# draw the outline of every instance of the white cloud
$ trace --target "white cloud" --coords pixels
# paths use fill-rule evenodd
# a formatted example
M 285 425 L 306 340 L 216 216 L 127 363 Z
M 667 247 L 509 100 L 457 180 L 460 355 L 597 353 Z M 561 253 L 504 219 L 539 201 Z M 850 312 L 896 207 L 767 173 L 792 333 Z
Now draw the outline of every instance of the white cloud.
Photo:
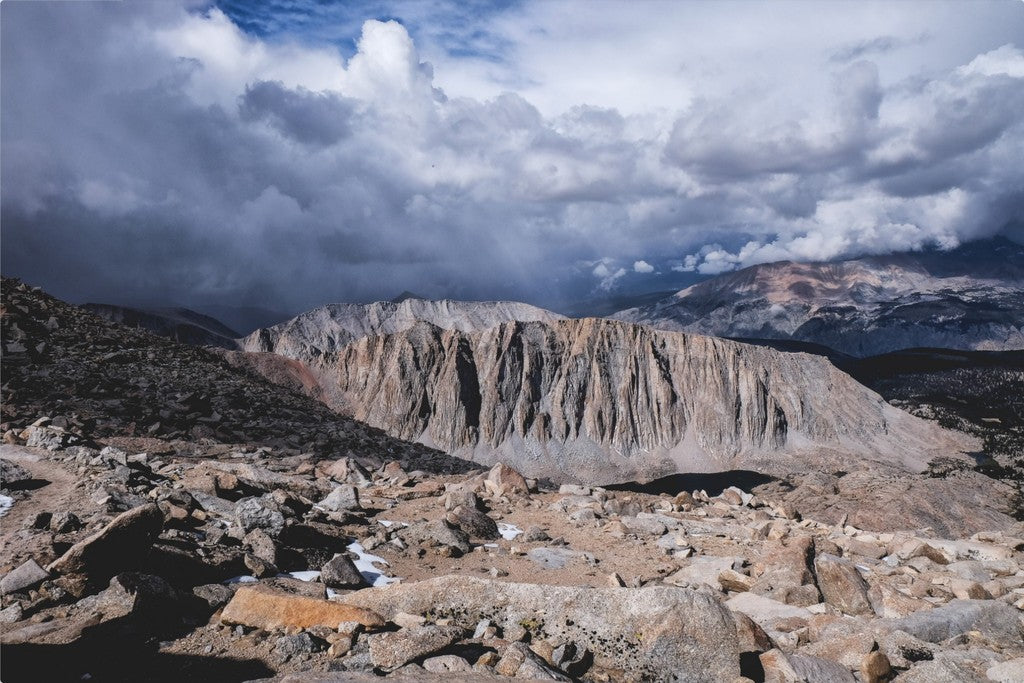
M 851 254 L 955 244 L 1024 220 L 1024 88 L 1020 88 L 1024 5 L 890 5 L 838 4 L 828 14 L 809 14 L 802 3 L 745 6 L 742 17 L 715 3 L 602 3 L 599 10 L 568 2 L 527 2 L 446 28 L 431 24 L 429 4 L 397 4 L 389 16 L 417 15 L 413 38 L 400 22 L 365 21 L 353 55 L 284 37 L 266 41 L 240 31 L 220 10 L 193 11 L 158 3 L 7 3 L 4 8 L 4 272 L 37 273 L 99 288 L 92 298 L 133 288 L 166 296 L 191 294 L 189 271 L 201 272 L 205 296 L 247 295 L 273 305 L 300 307 L 335 298 L 382 298 L 406 288 L 426 295 L 540 299 L 555 290 L 566 298 L 622 286 L 628 273 L 655 272 L 644 256 L 672 254 L 671 271 L 709 274 L 777 259 L 828 259 Z M 444 49 L 454 31 L 475 46 L 481 32 L 502 49 L 483 55 Z
M 639 273 L 651 273 L 655 270 L 653 266 L 643 260 L 638 260 L 634 262 L 633 267 L 634 272 Z

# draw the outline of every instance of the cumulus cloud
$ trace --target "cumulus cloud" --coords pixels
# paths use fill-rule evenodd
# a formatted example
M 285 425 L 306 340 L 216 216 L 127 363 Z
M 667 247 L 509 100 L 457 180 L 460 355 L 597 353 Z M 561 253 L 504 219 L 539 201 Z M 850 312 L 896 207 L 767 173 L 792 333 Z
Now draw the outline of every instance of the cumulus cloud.
M 633 267 L 634 272 L 639 273 L 645 274 L 654 272 L 655 268 L 650 264 L 643 260 L 638 260 L 634 262 Z
M 68 298 L 253 304 L 295 310 L 329 301 L 386 298 L 405 288 L 429 296 L 524 299 L 547 305 L 669 276 L 681 282 L 771 259 L 814 259 L 954 244 L 1024 225 L 1024 51 L 1024 4 L 941 5 L 933 13 L 904 2 L 881 14 L 853 3 L 836 6 L 839 17 L 810 16 L 802 3 L 746 7 L 758 39 L 736 43 L 736 16 L 710 3 L 607 3 L 597 13 L 566 3 L 528 2 L 488 9 L 483 20 L 458 5 L 394 1 L 381 4 L 381 20 L 344 13 L 344 24 L 309 37 L 253 15 L 163 3 L 6 3 L 2 4 L 2 271 L 30 279 Z M 322 35 L 349 36 L 333 44 Z

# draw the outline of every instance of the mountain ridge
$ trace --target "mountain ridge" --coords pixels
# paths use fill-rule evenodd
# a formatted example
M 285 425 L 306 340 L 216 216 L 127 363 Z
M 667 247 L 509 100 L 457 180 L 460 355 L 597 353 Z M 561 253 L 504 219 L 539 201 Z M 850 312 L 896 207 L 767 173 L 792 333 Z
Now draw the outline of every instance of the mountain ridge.
M 938 451 L 965 446 L 964 440 L 888 405 L 881 398 L 819 357 L 777 352 L 710 337 L 663 332 L 601 318 L 549 322 L 507 322 L 478 332 L 447 331 L 425 323 L 396 334 L 362 338 L 341 349 L 336 359 L 322 369 L 326 400 L 340 411 L 398 436 L 488 465 L 499 459 L 535 476 L 606 483 L 682 472 L 719 471 L 744 468 L 772 471 L 834 465 L 853 454 L 874 466 L 920 471 Z M 893 459 L 875 458 L 877 452 L 902 455 Z
M 850 355 L 865 356 L 915 347 L 939 347 L 982 350 L 1024 349 L 1024 247 L 1004 239 L 968 244 L 949 252 L 906 253 L 836 262 L 806 263 L 786 261 L 757 265 L 700 282 L 656 303 L 617 312 L 611 318 L 645 324 L 661 329 L 729 337 L 788 339 L 818 343 Z

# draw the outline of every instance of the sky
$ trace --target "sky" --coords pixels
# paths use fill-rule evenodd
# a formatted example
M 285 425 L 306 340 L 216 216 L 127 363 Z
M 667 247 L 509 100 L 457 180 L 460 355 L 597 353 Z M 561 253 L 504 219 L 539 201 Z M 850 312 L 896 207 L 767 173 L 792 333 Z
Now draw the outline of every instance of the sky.
M 3 2 L 0 6 L 0 268 L 69 300 L 154 305 L 243 305 L 293 313 L 328 302 L 385 300 L 406 289 L 430 298 L 515 299 L 555 308 L 576 301 L 684 286 L 700 278 L 776 259 L 825 260 L 955 245 L 1000 234 L 1024 240 L 1024 2 L 950 2 L 613 2 L 600 0 L 345 2 L 286 0 L 232 2 Z

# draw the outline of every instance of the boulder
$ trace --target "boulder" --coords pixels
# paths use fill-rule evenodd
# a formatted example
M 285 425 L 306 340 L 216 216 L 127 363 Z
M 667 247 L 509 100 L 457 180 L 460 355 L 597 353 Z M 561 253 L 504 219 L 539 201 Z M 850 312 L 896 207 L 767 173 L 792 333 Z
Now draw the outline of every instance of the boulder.
M 880 683 L 887 680 L 892 672 L 891 664 L 886 656 L 881 652 L 876 650 L 865 655 L 862 659 L 859 668 L 862 680 L 866 683 Z
M 354 486 L 348 485 L 336 486 L 325 498 L 323 498 L 317 505 L 325 510 L 336 512 L 360 509 L 358 489 Z
M 520 679 L 539 680 L 571 681 L 572 679 L 552 669 L 544 660 L 523 643 L 517 642 L 509 645 L 505 650 L 500 659 L 495 665 L 495 671 L 501 675 Z
M 327 586 L 331 588 L 344 589 L 363 588 L 369 585 L 348 555 L 339 553 L 321 568 L 321 581 Z
M 261 528 L 256 528 L 246 534 L 243 540 L 243 544 L 249 547 L 253 555 L 268 563 L 273 564 L 277 564 L 277 549 L 273 538 Z
M 869 586 L 852 563 L 847 560 L 832 555 L 822 554 L 815 558 L 814 564 L 818 585 L 827 603 L 845 613 L 851 615 L 873 614 L 873 610 L 868 597 Z
M 48 578 L 49 574 L 31 558 L 0 579 L 0 594 L 4 595 L 32 588 Z
M 285 522 L 284 516 L 277 508 L 276 502 L 268 496 L 261 497 L 249 497 L 238 500 L 235 505 L 235 521 L 244 534 L 247 534 L 255 529 L 260 529 L 273 538 L 278 537 L 283 529 Z
M 665 678 L 669 675 L 692 682 L 731 680 L 739 675 L 739 653 L 735 623 L 713 592 L 660 586 L 636 589 L 571 587 L 509 583 L 461 576 L 446 576 L 428 580 L 354 592 L 343 597 L 344 603 L 369 609 L 389 618 L 400 612 L 451 618 L 456 625 L 470 630 L 487 618 L 507 633 L 525 629 L 534 640 L 543 639 L 552 642 L 570 642 L 593 653 L 595 666 L 620 670 L 629 678 Z
M 691 559 L 687 565 L 665 578 L 666 583 L 681 586 L 703 584 L 716 589 L 720 587 L 718 578 L 724 571 L 729 570 L 743 562 L 743 558 L 732 556 L 699 556 Z
M 987 640 L 1008 647 L 1020 648 L 1024 638 L 1024 624 L 1021 619 L 1021 613 L 1013 607 L 1001 602 L 989 600 L 954 600 L 947 604 L 933 609 L 915 613 L 901 619 L 887 620 L 891 627 L 905 632 L 923 641 L 937 643 L 975 630 Z
M 985 672 L 988 679 L 996 683 L 1018 683 L 1024 680 L 1024 658 L 1019 658 L 998 663 L 992 666 Z
M 7 459 L 0 458 L 0 488 L 13 489 L 19 488 L 20 485 L 30 481 L 33 477 L 29 472 L 19 465 Z
M 325 475 L 337 482 L 362 485 L 372 482 L 372 477 L 368 471 L 356 461 L 350 458 L 344 457 L 323 467 L 323 471 Z
M 500 462 L 492 467 L 485 480 L 485 488 L 496 496 L 515 494 L 523 495 L 528 494 L 529 488 L 525 479 L 518 471 Z
M 155 504 L 148 504 L 127 511 L 117 516 L 99 532 L 75 544 L 63 555 L 48 566 L 47 571 L 78 580 L 68 584 L 68 589 L 78 595 L 82 594 L 86 585 L 101 585 L 120 572 L 141 566 L 154 540 L 162 529 L 163 514 Z
M 472 666 L 464 658 L 454 655 L 442 655 L 425 659 L 422 664 L 423 667 L 426 671 L 434 673 L 457 672 L 467 672 L 472 671 Z
M 764 678 L 765 683 L 856 683 L 856 679 L 845 667 L 833 662 L 809 655 L 795 654 L 788 655 L 776 648 L 759 656 L 766 676 Z
M 459 627 L 426 625 L 397 631 L 370 636 L 368 640 L 370 658 L 374 666 L 387 670 L 393 670 L 409 662 L 435 653 L 454 643 L 464 635 L 464 630 Z
M 497 524 L 494 520 L 474 507 L 460 505 L 447 514 L 446 519 L 450 524 L 459 528 L 470 537 L 489 540 L 500 538 Z
M 619 521 L 626 527 L 629 532 L 639 535 L 656 536 L 661 536 L 665 534 L 667 530 L 666 525 L 660 521 L 656 519 L 633 516 L 622 516 Z
M 95 604 L 98 610 L 103 613 L 105 619 L 129 616 L 144 618 L 145 622 L 158 623 L 162 620 L 167 620 L 173 613 L 178 603 L 178 596 L 174 589 L 161 577 L 133 572 L 125 572 L 112 578 L 107 588 L 96 596 Z
M 413 544 L 422 544 L 454 548 L 461 553 L 467 553 L 470 549 L 469 537 L 460 529 L 452 527 L 443 520 L 437 520 L 430 522 L 420 522 L 411 524 L 400 532 L 404 540 Z
M 302 633 L 282 636 L 276 639 L 273 652 L 279 662 L 285 662 L 291 659 L 325 650 L 329 646 L 326 642 L 307 633 Z
M 772 630 L 776 621 L 794 619 L 809 619 L 813 614 L 805 608 L 786 604 L 767 597 L 748 592 L 742 592 L 728 599 L 724 604 L 732 611 L 744 613 L 764 629 Z
M 277 591 L 258 586 L 245 586 L 238 589 L 221 614 L 221 622 L 228 624 L 235 624 L 268 630 L 288 628 L 306 629 L 317 626 L 325 626 L 335 630 L 341 622 L 357 622 L 368 628 L 378 628 L 384 626 L 385 620 L 376 612 L 366 608 Z
M 786 545 L 771 553 L 760 574 L 750 587 L 750 591 L 779 601 L 800 606 L 807 606 L 818 602 L 818 590 L 814 586 L 814 576 L 811 570 L 815 547 L 813 537 L 801 535 L 789 539 Z

